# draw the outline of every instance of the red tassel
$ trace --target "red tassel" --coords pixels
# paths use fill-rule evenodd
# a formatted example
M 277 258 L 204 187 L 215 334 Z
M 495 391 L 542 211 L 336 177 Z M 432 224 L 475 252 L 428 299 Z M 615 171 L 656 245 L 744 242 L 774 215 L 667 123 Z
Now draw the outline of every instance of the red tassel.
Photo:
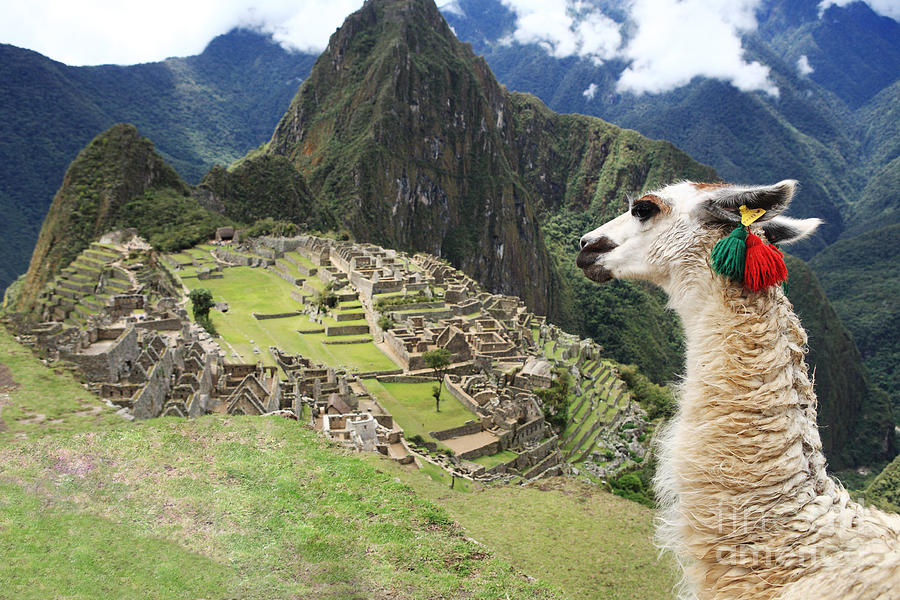
M 753 234 L 748 234 L 746 240 L 747 247 L 744 274 L 744 286 L 752 290 L 762 290 L 787 280 L 788 274 L 781 251 L 771 245 L 765 243 L 757 236 Z

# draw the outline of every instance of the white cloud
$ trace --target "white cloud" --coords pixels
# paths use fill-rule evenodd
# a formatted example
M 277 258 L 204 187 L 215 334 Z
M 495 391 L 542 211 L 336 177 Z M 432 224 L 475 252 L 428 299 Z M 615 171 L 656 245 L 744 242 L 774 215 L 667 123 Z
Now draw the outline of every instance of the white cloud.
M 629 63 L 616 86 L 620 92 L 660 93 L 688 84 L 694 77 L 701 76 L 725 80 L 745 91 L 760 90 L 778 96 L 778 90 L 769 77 L 769 68 L 758 62 L 745 60 L 741 40 L 741 34 L 757 28 L 755 12 L 763 0 L 627 0 L 622 5 L 629 21 L 627 41 L 623 44 L 623 27 L 602 13 L 597 0 L 500 0 L 518 17 L 511 41 L 540 44 L 554 57 L 581 56 L 598 62 L 618 57 Z
M 442 13 L 448 13 L 453 14 L 459 17 L 466 17 L 465 13 L 458 3 L 458 0 L 447 0 L 442 3 L 438 2 L 437 5 L 439 9 Z
M 864 0 L 873 11 L 883 16 L 891 18 L 900 22 L 900 3 L 896 0 Z M 819 9 L 820 15 L 830 6 L 835 5 L 840 6 L 844 6 L 858 0 L 822 0 L 819 4 Z
M 199 53 L 212 38 L 237 26 L 253 27 L 270 33 L 286 47 L 309 51 L 322 51 L 330 36 L 347 15 L 362 6 L 362 0 L 159 0 L 153 2 L 122 2 L 118 0 L 32 0 L 26 1 L 2 0 L 3 18 L 0 22 L 0 42 L 28 48 L 70 65 L 115 64 L 131 64 L 161 60 L 170 56 L 186 56 Z
M 698 76 L 721 79 L 744 91 L 760 90 L 778 96 L 778 89 L 769 78 L 769 68 L 756 61 L 746 62 L 741 42 L 741 33 L 755 29 L 757 24 L 754 12 L 760 0 L 635 0 L 630 14 L 636 25 L 636 31 L 625 47 L 622 55 L 631 62 L 617 83 L 617 90 L 638 93 L 659 93 L 685 85 Z
M 605 15 L 598 9 L 580 0 L 500 0 L 517 15 L 516 28 L 512 35 L 514 41 L 524 44 L 534 43 L 542 46 L 554 57 L 582 56 L 598 62 L 614 57 L 622 41 L 619 25 Z
M 798 71 L 802 76 L 808 75 L 814 72 L 813 68 L 810 64 L 807 56 L 802 54 L 797 61 L 797 65 Z
M 598 90 L 597 84 L 592 82 L 588 87 L 588 88 L 583 91 L 582 94 L 588 101 L 593 100 Z

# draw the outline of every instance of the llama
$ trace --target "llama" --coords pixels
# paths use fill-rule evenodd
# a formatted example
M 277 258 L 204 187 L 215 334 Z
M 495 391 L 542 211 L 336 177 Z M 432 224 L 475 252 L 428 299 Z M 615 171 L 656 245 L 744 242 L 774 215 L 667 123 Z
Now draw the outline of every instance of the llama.
M 793 195 L 797 182 L 787 179 L 771 186 L 753 187 L 683 182 L 667 186 L 630 203 L 629 211 L 583 236 L 577 263 L 589 279 L 602 283 L 613 278 L 643 279 L 663 287 L 683 324 L 686 338 L 686 372 L 681 386 L 677 414 L 658 436 L 659 467 L 654 483 L 660 507 L 657 523 L 657 543 L 674 553 L 684 572 L 680 598 L 745 600 L 854 599 L 900 600 L 900 517 L 856 504 L 842 486 L 828 477 L 816 422 L 816 399 L 804 360 L 806 335 L 779 285 L 754 291 L 713 271 L 710 255 L 716 243 L 737 226 L 747 209 L 764 209 L 764 215 L 748 228 L 775 243 L 796 241 L 812 233 L 821 221 L 781 217 Z

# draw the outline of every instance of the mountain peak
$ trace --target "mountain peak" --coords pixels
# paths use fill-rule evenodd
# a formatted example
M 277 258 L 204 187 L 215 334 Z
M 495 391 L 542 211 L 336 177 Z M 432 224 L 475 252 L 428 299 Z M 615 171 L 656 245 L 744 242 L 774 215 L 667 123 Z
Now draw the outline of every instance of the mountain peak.
M 559 281 L 543 237 L 539 220 L 541 212 L 575 200 L 582 210 L 596 193 L 605 203 L 620 193 L 644 186 L 649 174 L 658 172 L 644 164 L 624 164 L 612 189 L 596 190 L 597 174 L 621 131 L 595 118 L 554 115 L 534 97 L 508 93 L 496 80 L 484 60 L 473 53 L 470 45 L 459 42 L 432 0 L 369 0 L 335 32 L 274 132 L 266 152 L 284 157 L 299 170 L 314 196 L 330 204 L 345 226 L 359 239 L 408 251 L 423 250 L 442 256 L 496 293 L 520 295 L 536 313 L 555 315 L 560 311 Z M 687 177 L 691 173 L 712 174 L 662 146 L 653 160 L 649 153 L 641 157 Z M 588 174 L 576 177 L 572 168 Z
M 26 275 L 23 293 L 19 300 L 19 307 L 31 306 L 45 284 L 83 250 L 111 227 L 125 203 L 151 189 L 168 187 L 178 194 L 188 194 L 188 188 L 173 169 L 161 158 L 150 141 L 140 136 L 135 126 L 125 123 L 119 123 L 95 137 L 77 156 L 66 172 L 62 185 L 55 196 L 43 225 Z

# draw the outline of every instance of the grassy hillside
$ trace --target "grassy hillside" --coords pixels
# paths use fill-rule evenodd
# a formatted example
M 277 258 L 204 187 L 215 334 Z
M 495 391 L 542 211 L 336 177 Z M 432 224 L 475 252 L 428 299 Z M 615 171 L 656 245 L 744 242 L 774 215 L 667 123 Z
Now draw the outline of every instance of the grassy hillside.
M 378 459 L 379 465 L 415 489 L 420 494 L 443 506 L 471 537 L 496 550 L 499 555 L 529 573 L 559 587 L 569 600 L 587 600 L 669 599 L 678 577 L 674 563 L 668 555 L 660 556 L 652 544 L 652 510 L 571 478 L 553 478 L 533 485 L 490 488 L 461 494 L 451 491 L 446 480 L 424 478 Z
M 900 457 L 896 457 L 892 463 L 888 464 L 885 468 L 872 482 L 865 491 L 865 496 L 866 500 L 879 507 L 885 510 L 891 510 L 896 512 L 900 512 Z
M 113 414 L 66 374 L 53 373 L 0 328 L 0 355 L 7 370 L 0 367 L 0 401 L 3 405 L 0 442 L 0 551 L 6 559 L 0 567 L 4 597 L 27 598 L 199 598 L 238 597 L 248 599 L 305 598 L 588 598 L 592 589 L 610 590 L 609 598 L 666 598 L 672 580 L 669 562 L 658 563 L 649 540 L 650 511 L 608 494 L 566 483 L 554 492 L 515 487 L 474 493 L 449 490 L 436 472 L 436 482 L 384 460 L 347 453 L 293 421 L 271 418 L 209 416 L 192 420 L 161 419 L 129 424 Z M 563 521 L 553 517 L 559 509 L 567 513 Z

